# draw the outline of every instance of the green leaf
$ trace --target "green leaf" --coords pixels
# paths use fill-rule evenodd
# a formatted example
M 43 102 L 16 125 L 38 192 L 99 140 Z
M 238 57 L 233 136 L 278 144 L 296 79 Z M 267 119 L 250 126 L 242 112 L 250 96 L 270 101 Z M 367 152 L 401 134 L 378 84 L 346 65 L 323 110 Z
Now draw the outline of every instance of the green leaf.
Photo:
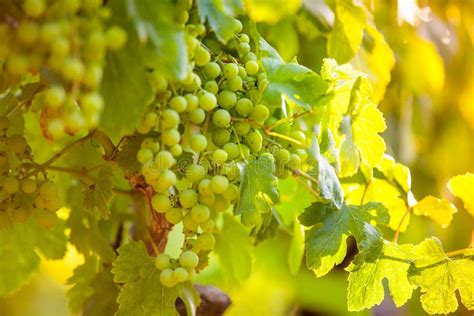
M 279 180 L 278 185 L 278 190 L 280 194 L 280 201 L 275 207 L 284 224 L 288 226 L 310 205 L 314 198 L 304 187 L 298 184 L 294 178 L 290 177 L 290 178 Z
M 408 193 L 411 189 L 411 174 L 409 168 L 402 164 L 395 161 L 394 158 L 389 155 L 385 154 L 380 165 L 378 168 L 384 175 L 387 179 L 396 183 L 402 188 L 404 192 Z
M 113 168 L 107 164 L 102 167 L 98 170 L 95 184 L 89 186 L 85 188 L 84 197 L 84 207 L 90 211 L 98 214 L 101 218 L 108 219 L 110 215 L 109 205 L 112 198 L 114 194 L 113 191 L 113 184 L 112 179 L 114 175 L 113 172 Z
M 253 249 L 251 240 L 248 231 L 243 225 L 239 223 L 229 214 L 223 214 L 223 228 L 219 232 L 215 234 L 216 242 L 214 251 L 218 258 L 219 258 L 221 273 L 225 283 L 231 286 L 240 283 L 248 278 L 252 269 Z
M 90 285 L 93 290 L 93 294 L 87 298 L 84 305 L 83 314 L 85 316 L 93 316 L 114 315 L 118 308 L 117 302 L 116 302 L 119 292 L 118 286 L 114 283 L 113 276 L 109 268 L 106 268 L 95 276 Z
M 457 212 L 455 206 L 448 201 L 444 199 L 439 199 L 432 196 L 427 196 L 413 206 L 413 213 L 416 215 L 420 215 L 427 216 L 440 225 L 444 228 L 448 226 L 452 220 L 453 214 Z
M 142 166 L 140 162 L 137 159 L 137 153 L 141 147 L 141 142 L 146 138 L 145 135 L 136 135 L 125 138 L 125 139 L 120 147 L 120 150 L 117 156 L 117 162 L 119 167 L 125 171 L 131 173 L 140 171 Z
M 39 267 L 40 259 L 38 251 L 46 257 L 50 259 L 59 259 L 63 257 L 66 251 L 66 244 L 67 240 L 64 231 L 65 225 L 61 222 L 49 229 L 45 229 L 39 226 L 36 221 L 38 211 L 26 223 L 16 224 L 10 229 L 4 230 L 0 230 L 0 257 L 3 258 L 0 262 L 0 296 L 4 296 L 11 293 L 24 284 Z
M 384 279 L 388 279 L 388 288 L 396 306 L 399 307 L 405 304 L 408 299 L 412 296 L 413 286 L 409 281 L 407 275 L 411 263 L 409 255 L 413 245 L 398 245 L 381 239 L 378 247 L 365 247 L 362 244 L 361 250 L 349 267 L 346 270 L 350 272 L 349 278 L 348 295 L 348 309 L 351 311 L 357 311 L 368 308 L 381 303 L 384 298 L 384 287 L 382 283 Z
M 305 231 L 303 226 L 299 222 L 295 220 L 293 226 L 293 234 L 288 254 L 287 259 L 288 266 L 291 274 L 295 275 L 299 272 L 301 265 L 304 253 L 305 237 Z
M 240 191 L 240 198 L 235 213 L 238 214 L 242 214 L 242 223 L 249 228 L 257 225 L 262 222 L 262 212 L 266 212 L 275 204 L 279 201 L 279 194 L 276 188 L 277 183 L 277 179 L 273 174 L 275 168 L 274 163 L 268 156 L 262 156 L 247 163 L 244 167 L 241 178 Z
M 230 40 L 235 33 L 235 29 L 234 16 L 239 13 L 242 13 L 243 9 L 243 4 L 241 0 L 197 0 L 197 4 L 201 23 L 203 23 L 207 20 L 211 28 L 214 32 L 216 36 L 221 42 L 225 43 Z
M 95 276 L 98 271 L 98 264 L 97 257 L 89 256 L 85 258 L 84 264 L 78 266 L 74 269 L 73 274 L 67 281 L 66 285 L 72 285 L 72 287 L 67 291 L 66 295 L 69 301 L 69 308 L 71 312 L 75 313 L 79 313 L 82 309 L 85 301 L 88 297 L 92 295 L 94 291 L 90 285 L 91 281 Z
M 327 43 L 327 49 L 329 56 L 335 58 L 340 63 L 346 63 L 352 58 L 359 49 L 359 47 L 362 41 L 363 31 L 366 25 L 366 15 L 363 8 L 361 6 L 355 5 L 353 0 L 334 0 L 334 5 L 333 9 L 335 14 L 334 26 Z
M 127 315 L 133 316 L 140 315 L 174 315 L 178 316 L 179 314 L 176 309 L 175 304 L 178 297 L 182 299 L 188 310 L 194 308 L 189 304 L 196 306 L 200 303 L 196 301 L 199 297 L 191 283 L 183 283 L 171 288 L 167 288 L 162 286 L 159 279 L 160 271 L 155 267 L 153 258 L 149 256 L 143 243 L 131 241 L 130 243 L 124 245 L 119 248 L 119 255 L 117 259 L 113 264 L 112 272 L 116 283 L 125 283 L 118 297 L 119 309 L 116 315 L 120 316 Z
M 272 27 L 274 27 L 274 24 L 286 16 L 295 15 L 302 3 L 302 0 L 274 0 L 270 1 L 250 0 L 245 1 L 246 6 L 246 10 L 251 19 L 257 22 L 264 22 L 268 23 Z M 281 37 L 286 38 L 284 35 Z
M 345 137 L 341 145 L 340 154 L 340 160 L 341 168 L 339 174 L 342 177 L 349 177 L 355 174 L 359 167 L 360 157 L 354 142 L 353 137 L 351 125 L 350 118 L 349 116 L 345 116 L 341 122 L 340 129 L 342 133 Z
M 451 193 L 462 200 L 464 204 L 465 209 L 474 217 L 474 174 L 470 173 L 465 174 L 456 176 L 450 179 L 447 186 Z
M 409 278 L 412 283 L 419 287 L 422 293 L 420 299 L 424 310 L 430 314 L 448 314 L 456 311 L 458 304 L 455 291 L 458 290 L 463 304 L 469 310 L 474 309 L 474 288 L 471 281 L 474 280 L 474 253 L 471 253 L 464 257 L 458 258 L 450 258 L 444 253 L 441 243 L 437 238 L 425 239 L 425 240 L 414 248 L 411 256 L 414 263 L 409 271 Z

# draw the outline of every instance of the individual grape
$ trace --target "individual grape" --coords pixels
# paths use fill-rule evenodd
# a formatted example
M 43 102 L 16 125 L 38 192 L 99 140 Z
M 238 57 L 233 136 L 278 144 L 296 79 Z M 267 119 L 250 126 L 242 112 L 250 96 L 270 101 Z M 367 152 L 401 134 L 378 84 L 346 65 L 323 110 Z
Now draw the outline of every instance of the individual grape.
M 200 194 L 205 196 L 208 195 L 212 195 L 213 193 L 213 192 L 210 186 L 211 182 L 211 180 L 209 179 L 205 179 L 201 180 L 198 186 L 198 190 Z
M 231 79 L 237 76 L 239 71 L 238 66 L 238 65 L 231 63 L 229 63 L 224 66 L 224 75 L 227 79 Z
M 215 200 L 213 204 L 212 205 L 212 209 L 217 212 L 223 212 L 227 210 L 230 206 L 230 202 L 221 195 L 220 194 L 215 196 Z
M 236 131 L 238 135 L 243 136 L 247 134 L 249 132 L 250 128 L 250 124 L 246 122 L 240 121 L 239 122 L 235 122 L 234 126 Z
M 179 194 L 179 201 L 182 207 L 186 208 L 190 208 L 197 204 L 198 200 L 198 197 L 197 192 L 191 189 L 187 189 Z
M 166 79 L 162 74 L 160 71 L 155 69 L 149 73 L 149 79 L 156 92 L 162 92 L 166 90 L 168 85 L 168 83 Z
M 218 77 L 221 73 L 221 69 L 219 65 L 217 63 L 213 62 L 208 62 L 204 67 L 204 74 L 210 79 L 214 79 Z
M 191 216 L 191 214 L 186 214 L 183 218 L 183 227 L 185 231 L 191 232 L 195 233 L 199 225 Z
M 237 91 L 242 89 L 243 82 L 241 77 L 239 76 L 237 76 L 231 79 L 227 79 L 227 83 L 226 84 L 228 89 L 232 91 Z M 240 73 L 239 74 L 240 76 Z
M 181 209 L 179 208 L 173 208 L 171 209 L 166 211 L 165 216 L 166 220 L 170 223 L 174 225 L 179 223 L 181 222 L 183 217 L 183 213 Z
M 13 76 L 20 76 L 27 72 L 29 65 L 28 59 L 24 56 L 20 55 L 11 55 L 13 56 L 9 56 L 5 63 L 5 68 L 7 72 Z
M 255 88 L 250 88 L 252 89 L 248 90 L 248 94 L 250 98 L 253 102 L 257 102 L 261 99 L 262 93 L 262 92 Z
M 240 144 L 240 147 L 241 153 L 245 159 L 248 159 L 250 156 L 250 151 L 249 147 L 244 144 Z
M 169 255 L 164 253 L 160 254 L 155 258 L 155 264 L 156 268 L 160 270 L 164 270 L 170 268 L 171 266 L 171 259 Z
M 227 129 L 221 128 L 217 128 L 219 129 L 214 130 L 212 134 L 212 140 L 215 145 L 221 147 L 223 146 L 230 141 L 230 133 Z
M 21 183 L 21 190 L 25 193 L 30 194 L 35 192 L 37 187 L 36 181 L 35 181 L 31 179 L 24 179 Z
M 180 141 L 181 136 L 180 132 L 176 129 L 168 129 L 164 131 L 162 135 L 162 140 L 164 144 L 170 147 L 177 145 Z
M 216 95 L 218 93 L 219 87 L 216 81 L 212 80 L 211 81 L 207 81 L 204 86 L 204 89 L 213 94 L 214 95 Z
M 227 153 L 229 159 L 236 159 L 239 155 L 240 153 L 238 145 L 234 143 L 228 143 L 223 146 L 223 150 Z
M 181 267 L 177 267 L 173 272 L 173 277 L 178 283 L 183 282 L 185 282 L 188 278 L 188 271 L 185 269 Z
M 145 138 L 141 143 L 141 148 L 145 148 L 150 150 L 154 153 L 156 153 L 159 151 L 160 147 L 160 143 L 152 138 Z
M 15 209 L 12 213 L 12 217 L 14 222 L 17 223 L 23 223 L 27 221 L 30 215 L 30 213 L 28 209 L 23 207 L 22 207 Z
M 174 110 L 170 109 L 166 109 L 162 112 L 161 121 L 161 125 L 165 128 L 175 128 L 179 126 L 180 120 L 179 114 Z
M 219 175 L 215 175 L 211 180 L 211 188 L 214 193 L 219 194 L 223 193 L 224 192 L 228 189 L 229 183 L 228 179 L 226 177 Z
M 245 43 L 249 43 L 250 41 L 250 39 L 248 35 L 246 34 L 241 34 L 239 38 L 240 42 Z
M 163 286 L 168 287 L 170 288 L 175 286 L 177 283 L 173 276 L 173 270 L 169 268 L 162 270 L 160 274 L 160 282 Z
M 243 59 L 244 59 L 245 63 L 246 62 L 250 60 L 252 60 L 256 61 L 257 59 L 257 57 L 255 53 L 251 52 L 250 52 L 246 54 Z
M 26 15 L 33 18 L 37 18 L 41 16 L 44 12 L 46 8 L 46 5 L 45 0 L 25 0 L 23 3 L 23 9 Z
M 155 194 L 152 199 L 152 205 L 155 211 L 159 213 L 164 213 L 172 208 L 172 203 L 168 195 L 166 194 Z
M 249 115 L 252 112 L 253 108 L 253 103 L 250 99 L 246 98 L 242 98 L 238 100 L 236 104 L 236 110 L 238 114 L 245 117 Z
M 0 131 L 4 131 L 8 129 L 10 126 L 10 119 L 9 121 L 8 117 L 4 116 L 0 116 Z
M 191 210 L 191 215 L 192 219 L 198 223 L 201 223 L 209 219 L 210 213 L 210 211 L 208 207 L 204 205 L 200 204 L 196 204 L 198 205 L 193 206 Z
M 193 269 L 197 266 L 199 262 L 199 258 L 197 254 L 195 252 L 191 251 L 187 250 L 189 251 L 185 251 L 180 255 L 179 262 L 182 267 L 189 269 Z
M 113 50 L 117 50 L 123 47 L 125 44 L 127 40 L 127 33 L 121 28 L 117 26 L 113 26 L 107 30 L 106 35 L 106 44 L 108 49 Z
M 204 178 L 207 172 L 205 168 L 205 167 L 202 166 L 197 164 L 192 164 L 186 168 L 186 177 L 190 182 L 194 183 L 199 181 Z
M 207 92 L 205 92 L 199 96 L 199 105 L 202 109 L 206 111 L 210 111 L 214 109 L 217 105 L 217 100 L 214 94 Z
M 22 135 L 18 134 L 14 134 L 7 139 L 7 146 L 9 150 L 15 153 L 20 155 L 25 153 L 27 151 L 28 147 L 27 143 L 25 139 Z
M 236 162 L 234 161 L 230 161 L 230 162 L 224 165 L 222 169 L 222 174 L 223 174 L 231 181 L 232 181 L 239 178 L 240 176 L 240 171 L 238 166 Z
M 215 200 L 215 195 L 216 194 L 212 193 L 209 195 L 204 195 L 200 194 L 198 195 L 198 199 L 199 203 L 207 206 L 210 207 L 214 204 Z
M 142 164 L 152 160 L 154 156 L 153 152 L 149 149 L 145 148 L 141 148 L 137 153 L 137 160 Z
M 253 60 L 248 60 L 245 64 L 245 68 L 246 72 L 250 75 L 254 75 L 258 73 L 259 69 L 259 66 L 257 61 Z
M 269 117 L 270 113 L 268 109 L 265 105 L 261 104 L 257 104 L 253 109 L 250 116 L 251 116 L 252 120 L 262 122 L 266 120 Z
M 189 119 L 192 123 L 196 124 L 200 124 L 204 122 L 206 115 L 203 109 L 199 108 L 197 108 L 189 113 Z
M 211 250 L 214 248 L 215 244 L 215 238 L 213 234 L 211 233 L 203 232 L 205 233 L 200 234 L 196 240 L 195 244 L 193 248 L 194 248 L 205 251 Z
M 53 85 L 55 86 L 50 87 L 45 93 L 44 97 L 45 103 L 48 107 L 55 109 L 57 109 L 65 102 L 66 98 L 66 94 L 63 87 L 58 85 Z
M 237 47 L 237 49 L 240 55 L 244 55 L 250 52 L 251 48 L 249 44 L 247 43 L 239 43 Z
M 235 199 L 239 196 L 239 188 L 234 184 L 230 184 L 228 188 L 222 195 L 226 200 L 231 201 Z
M 152 128 L 158 125 L 159 119 L 159 117 L 157 113 L 155 112 L 149 112 L 145 115 L 143 123 L 144 124 L 148 127 Z
M 199 152 L 201 152 L 205 150 L 207 146 L 207 140 L 205 136 L 201 134 L 195 134 L 191 136 L 190 142 L 190 146 L 192 150 Z
M 219 106 L 225 109 L 229 109 L 233 107 L 236 103 L 237 101 L 237 97 L 235 93 L 229 90 L 224 90 L 219 93 L 217 100 Z
M 213 232 L 215 226 L 215 222 L 211 219 L 208 219 L 208 220 L 200 224 L 200 227 L 203 232 Z
M 173 171 L 169 170 L 163 170 L 158 177 L 157 182 L 157 184 L 153 187 L 159 192 L 164 192 L 170 188 L 171 186 L 175 184 L 177 180 L 176 175 Z
M 277 164 L 286 164 L 288 163 L 290 158 L 290 154 L 288 150 L 283 148 L 281 149 L 279 149 L 274 156 Z
M 183 87 L 186 92 L 191 92 L 195 91 L 201 87 L 201 83 L 202 83 L 200 78 L 197 74 L 193 73 L 192 74 L 191 76 L 192 80 L 190 84 L 185 84 L 184 87 Z
M 170 150 L 171 154 L 176 157 L 181 155 L 183 151 L 182 146 L 178 144 L 175 145 L 170 148 Z
M 99 112 L 103 109 L 104 105 L 104 102 L 102 97 L 99 93 L 95 92 L 91 92 L 91 93 L 84 94 L 81 98 L 81 103 L 80 101 L 82 111 L 86 114 L 95 114 Z
M 187 107 L 187 101 L 185 97 L 181 96 L 176 96 L 170 99 L 170 107 L 177 112 L 180 113 L 185 111 Z
M 13 194 L 19 191 L 20 185 L 19 181 L 14 177 L 11 176 L 6 178 L 3 181 L 3 190 L 8 194 Z
M 154 159 L 153 160 L 153 167 L 160 170 L 168 169 L 173 166 L 176 162 L 176 161 L 173 156 L 169 151 L 163 150 L 159 152 L 158 152 Z
M 103 71 L 101 66 L 96 64 L 91 63 L 86 66 L 83 78 L 82 79 L 83 84 L 89 88 L 93 89 L 98 87 L 98 86 L 102 79 Z
M 41 210 L 42 211 L 37 211 L 37 213 L 36 220 L 39 226 L 45 229 L 49 229 L 56 225 L 58 221 L 58 219 L 57 215 L 53 212 L 52 212 Z
M 197 46 L 194 52 L 194 60 L 197 66 L 203 66 L 209 63 L 210 59 L 210 54 L 205 48 L 200 45 L 198 46 Z
M 230 123 L 231 119 L 231 117 L 228 111 L 223 109 L 218 109 L 218 110 L 214 112 L 212 119 L 214 124 L 218 127 L 228 127 Z
M 199 105 L 199 101 L 198 97 L 194 94 L 191 94 L 189 93 L 184 96 L 187 104 L 186 111 L 190 112 L 197 109 L 198 105 Z
M 50 199 L 45 199 L 45 201 L 44 208 L 48 210 L 49 211 L 55 211 L 59 209 L 61 205 L 60 206 L 60 201 L 58 196 L 57 195 L 53 197 L 48 198 Z
M 212 159 L 215 163 L 220 164 L 224 163 L 227 160 L 228 156 L 227 152 L 225 150 L 221 149 L 218 149 L 214 151 L 212 155 Z
M 293 153 L 293 154 L 290 155 L 289 163 L 288 163 L 290 168 L 293 169 L 299 169 L 301 165 L 301 159 L 299 155 Z
M 263 138 L 260 132 L 256 130 L 252 130 L 247 134 L 246 138 L 246 142 L 250 150 L 254 153 L 258 153 L 262 148 L 262 144 Z
M 235 19 L 233 20 L 234 28 L 235 33 L 240 33 L 242 31 L 243 27 L 242 23 L 237 19 Z
M 63 77 L 67 80 L 74 82 L 77 82 L 81 80 L 84 73 L 84 65 L 81 60 L 72 57 L 67 59 L 63 62 L 61 69 L 61 73 Z

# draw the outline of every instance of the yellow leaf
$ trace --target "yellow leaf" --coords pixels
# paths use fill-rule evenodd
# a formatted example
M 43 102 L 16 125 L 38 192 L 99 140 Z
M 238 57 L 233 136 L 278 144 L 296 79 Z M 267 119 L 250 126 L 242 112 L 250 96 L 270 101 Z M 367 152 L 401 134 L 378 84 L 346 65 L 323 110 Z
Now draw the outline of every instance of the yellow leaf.
M 289 15 L 293 14 L 297 12 L 301 5 L 302 0 L 246 0 L 245 3 L 246 9 L 251 19 L 256 22 L 266 22 L 272 24 L 276 23 L 282 18 Z
M 443 228 L 448 226 L 452 220 L 453 214 L 457 212 L 457 208 L 445 199 L 439 199 L 432 196 L 428 196 L 424 198 L 413 207 L 413 211 L 415 215 L 419 215 L 426 216 L 430 218 L 434 221 L 441 225 Z
M 450 179 L 447 186 L 451 193 L 462 200 L 467 211 L 474 217 L 474 174 L 470 173 L 465 174 L 456 176 Z

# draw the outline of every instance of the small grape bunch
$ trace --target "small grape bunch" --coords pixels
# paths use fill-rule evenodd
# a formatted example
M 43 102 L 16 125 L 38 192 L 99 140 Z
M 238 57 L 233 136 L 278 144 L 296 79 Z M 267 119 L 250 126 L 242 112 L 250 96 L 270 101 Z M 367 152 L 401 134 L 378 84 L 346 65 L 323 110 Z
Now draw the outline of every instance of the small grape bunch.
M 168 255 L 164 253 L 158 255 L 155 259 L 155 264 L 158 270 L 160 270 L 160 282 L 163 286 L 168 287 L 173 287 L 180 283 L 192 280 L 199 262 L 199 256 L 195 252 L 187 250 L 181 253 L 181 254 L 178 260 L 172 258 Z

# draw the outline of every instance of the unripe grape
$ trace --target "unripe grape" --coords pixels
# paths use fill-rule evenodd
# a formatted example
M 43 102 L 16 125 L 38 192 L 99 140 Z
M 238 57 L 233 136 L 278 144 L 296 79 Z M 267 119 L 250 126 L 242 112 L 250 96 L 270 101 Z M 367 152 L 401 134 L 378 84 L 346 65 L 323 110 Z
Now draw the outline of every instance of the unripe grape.
M 26 150 L 27 152 L 28 147 L 27 143 L 25 139 L 22 135 L 16 134 L 14 134 L 7 139 L 7 145 L 8 149 L 17 154 L 24 154 Z
M 233 107 L 236 103 L 237 101 L 237 97 L 235 93 L 229 90 L 224 90 L 220 92 L 217 99 L 219 106 L 220 106 L 225 109 L 229 109 Z
M 179 194 L 179 199 L 181 206 L 183 206 L 185 208 L 190 208 L 197 204 L 198 200 L 198 197 L 197 192 L 191 189 L 187 189 Z
M 170 148 L 170 153 L 171 151 L 172 155 L 176 157 L 181 155 L 183 151 L 182 146 L 178 144 L 174 145 L 174 146 Z
M 200 224 L 200 227 L 203 232 L 213 232 L 215 226 L 215 222 L 211 219 L 208 219 L 208 220 Z
M 224 165 L 222 169 L 222 174 L 224 174 L 231 181 L 236 179 L 239 178 L 240 174 L 240 171 L 238 166 L 236 162 L 234 161 L 230 161 L 230 162 Z
M 143 164 L 153 159 L 154 156 L 152 151 L 149 149 L 145 148 L 141 148 L 137 153 L 137 160 L 142 164 Z
M 173 276 L 173 270 L 169 268 L 162 270 L 160 274 L 160 282 L 163 286 L 168 287 L 170 288 L 175 286 L 177 283 Z
M 38 25 L 32 22 L 23 22 L 18 26 L 17 31 L 17 38 L 18 42 L 26 46 L 27 46 L 31 45 L 35 43 L 38 37 L 39 31 Z
M 251 52 L 247 53 L 244 57 L 244 61 L 246 62 L 250 60 L 252 60 L 256 61 L 257 59 L 257 57 L 255 53 Z
M 210 62 L 206 64 L 204 68 L 204 74 L 210 79 L 214 79 L 218 77 L 221 73 L 221 69 L 219 65 L 217 63 L 213 62 Z
M 223 193 L 224 192 L 228 189 L 229 183 L 228 179 L 226 177 L 219 175 L 215 175 L 211 180 L 211 188 L 214 193 L 219 194 Z
M 196 91 L 196 90 L 200 88 L 201 84 L 201 80 L 199 76 L 196 74 L 194 73 L 190 76 L 192 77 L 192 81 L 191 83 L 186 85 L 183 87 L 185 91 L 190 92 Z
M 154 153 L 158 152 L 160 148 L 160 144 L 152 138 L 145 138 L 141 143 L 141 148 L 144 148 L 149 149 Z
M 184 231 L 192 232 L 195 233 L 199 225 L 191 216 L 191 214 L 188 214 L 184 216 L 182 222 L 183 220 L 183 225 Z
M 246 98 L 242 98 L 238 100 L 236 104 L 236 110 L 239 115 L 247 117 L 252 111 L 253 109 L 253 103 L 250 99 Z
M 227 210 L 230 206 L 230 202 L 221 195 L 217 195 L 216 194 L 214 203 L 212 205 L 212 209 L 217 212 L 223 212 Z
M 202 109 L 206 111 L 210 111 L 214 109 L 217 105 L 217 101 L 216 97 L 212 93 L 206 92 L 203 93 L 203 94 L 199 96 L 199 105 Z
M 204 178 L 207 172 L 205 167 L 202 166 L 197 164 L 191 164 L 186 170 L 186 177 L 190 182 L 194 183 L 199 181 Z
M 176 129 L 168 129 L 163 132 L 162 137 L 163 143 L 168 146 L 171 147 L 179 143 L 180 141 L 181 136 L 180 132 Z
M 228 143 L 223 146 L 223 150 L 227 153 L 229 159 L 236 159 L 239 155 L 240 152 L 239 149 L 238 145 L 234 143 Z
M 67 56 L 70 52 L 71 48 L 71 44 L 69 40 L 66 38 L 62 36 L 56 38 L 51 42 L 50 47 L 52 57 L 56 60 L 61 60 Z
M 198 186 L 198 190 L 200 194 L 205 196 L 208 195 L 212 195 L 213 193 L 213 192 L 210 186 L 211 182 L 211 180 L 209 179 L 205 179 L 201 180 Z
M 84 66 L 83 64 L 79 59 L 75 58 L 67 58 L 63 63 L 61 69 L 61 73 L 65 79 L 71 81 L 76 82 L 81 81 L 82 77 L 84 73 Z
M 199 203 L 207 206 L 210 207 L 214 204 L 215 200 L 215 195 L 216 194 L 212 193 L 209 195 L 204 195 L 200 194 L 198 195 L 198 199 Z
M 149 78 L 156 92 L 162 92 L 166 90 L 168 85 L 168 83 L 166 79 L 161 73 L 159 70 L 154 70 L 149 73 Z
M 158 177 L 157 181 L 157 185 L 153 187 L 159 190 L 157 191 L 159 192 L 163 192 L 165 191 L 175 184 L 177 180 L 176 175 L 173 171 L 169 170 L 163 170 Z
M 152 205 L 155 211 L 159 213 L 164 213 L 172 208 L 172 203 L 168 195 L 166 194 L 155 194 L 152 199 Z
M 111 50 L 117 50 L 123 47 L 125 44 L 127 40 L 127 33 L 121 28 L 117 26 L 113 26 L 107 30 L 106 35 L 106 43 L 107 47 Z
M 191 251 L 185 251 L 180 255 L 179 262 L 181 266 L 189 269 L 193 269 L 197 266 L 199 262 L 199 258 L 197 254 L 195 252 Z
M 239 38 L 240 42 L 245 43 L 249 43 L 250 41 L 250 39 L 248 35 L 246 34 L 241 34 Z
M 286 164 L 288 163 L 290 158 L 290 154 L 289 151 L 283 148 L 281 149 L 279 149 L 274 156 L 277 164 Z
M 168 222 L 174 225 L 179 223 L 182 221 L 183 215 L 182 210 L 179 208 L 173 208 L 165 212 L 165 217 Z
M 43 14 L 46 8 L 46 4 L 44 0 L 25 0 L 23 3 L 23 9 L 26 15 L 33 18 L 37 18 Z
M 155 258 L 155 265 L 157 269 L 162 270 L 167 269 L 171 267 L 171 260 L 170 256 L 164 253 L 160 254 Z
M 236 185 L 232 184 L 230 184 L 228 188 L 222 195 L 226 200 L 231 201 L 235 199 L 239 196 L 239 189 Z
M 204 86 L 204 89 L 213 94 L 214 95 L 216 95 L 218 93 L 219 87 L 216 81 L 212 80 L 211 81 L 207 81 Z
M 175 128 L 179 126 L 180 120 L 179 114 L 174 110 L 170 109 L 167 109 L 162 112 L 161 122 L 161 126 L 165 128 Z
M 234 126 L 236 131 L 238 135 L 242 136 L 246 135 L 249 131 L 250 130 L 250 126 L 247 122 L 243 122 L 242 121 L 238 122 L 235 122 Z
M 8 177 L 3 180 L 3 190 L 8 194 L 13 194 L 17 192 L 18 192 L 20 185 L 19 181 L 14 177 Z
M 187 107 L 187 102 L 185 97 L 181 96 L 174 96 L 170 101 L 170 107 L 176 111 L 176 112 L 180 113 L 185 111 Z
M 153 166 L 157 169 L 161 170 L 168 169 L 173 166 L 176 162 L 176 161 L 173 156 L 169 151 L 163 150 L 157 154 L 153 160 Z
M 194 60 L 197 66 L 203 66 L 209 63 L 210 59 L 210 54 L 205 48 L 200 45 L 198 46 L 197 46 L 194 52 Z
M 8 73 L 14 76 L 19 76 L 25 74 L 28 70 L 29 64 L 28 60 L 25 56 L 21 55 L 12 55 L 10 56 L 9 56 L 5 63 L 5 68 Z
M 234 28 L 234 32 L 236 33 L 240 33 L 242 31 L 243 27 L 242 23 L 239 20 L 235 19 L 233 20 Z
M 213 234 L 211 233 L 201 233 L 203 234 L 199 235 L 193 248 L 200 250 L 208 251 L 213 249 L 215 245 L 215 238 Z
M 255 75 L 259 70 L 259 66 L 257 61 L 253 60 L 248 60 L 245 64 L 245 68 L 247 73 L 251 75 Z
M 214 112 L 212 119 L 214 124 L 218 127 L 225 127 L 229 126 L 231 119 L 231 117 L 228 111 L 223 109 L 218 109 L 218 110 Z
M 239 65 L 239 72 L 238 76 L 242 79 L 246 79 L 247 75 L 247 74 L 244 67 L 243 67 Z
M 198 205 L 193 206 L 191 210 L 191 215 L 192 219 L 198 223 L 201 223 L 209 219 L 210 213 L 210 211 L 208 207 L 204 205 L 200 204 L 196 204 Z
M 219 129 L 214 130 L 212 134 L 212 140 L 215 145 L 221 147 L 223 146 L 230 141 L 230 133 L 227 129 L 221 128 L 217 128 Z
M 199 108 L 197 108 L 189 113 L 189 119 L 192 123 L 196 124 L 200 124 L 204 122 L 206 115 L 203 109 Z
M 205 136 L 201 134 L 195 134 L 191 136 L 190 142 L 190 146 L 192 150 L 199 152 L 201 152 L 205 150 L 207 146 L 207 140 Z
M 198 108 L 199 101 L 198 97 L 194 94 L 189 94 L 189 93 L 185 95 L 186 102 L 187 104 L 186 111 L 190 112 Z
M 158 114 L 155 112 L 147 112 L 145 116 L 143 122 L 143 124 L 147 126 L 152 128 L 156 126 L 157 126 L 159 119 Z
M 45 229 L 49 229 L 56 225 L 58 221 L 58 219 L 57 215 L 53 212 L 43 211 L 39 211 L 37 214 L 36 219 L 39 226 Z
M 21 190 L 25 193 L 30 194 L 35 192 L 37 187 L 36 181 L 35 181 L 31 179 L 24 179 L 21 184 Z
M 227 79 L 227 88 L 232 91 L 237 91 L 242 89 L 242 86 L 243 82 L 241 77 L 239 76 L 237 76 L 231 79 Z
M 240 55 L 244 55 L 249 52 L 251 48 L 249 44 L 247 43 L 239 43 L 238 47 L 237 48 L 238 51 Z
M 257 104 L 253 109 L 250 116 L 251 116 L 252 120 L 262 122 L 266 120 L 270 115 L 270 113 L 268 109 L 265 105 L 261 104 Z
M 250 156 L 250 149 L 244 144 L 240 144 L 240 146 L 241 154 L 245 157 L 243 158 L 248 159 Z
M 47 106 L 52 108 L 55 109 L 59 108 L 65 101 L 66 99 L 66 94 L 63 87 L 58 85 L 54 85 L 47 90 L 44 95 L 44 100 Z
M 187 270 L 181 267 L 177 267 L 173 272 L 173 275 L 174 279 L 178 282 L 185 282 L 188 278 L 188 274 Z
M 237 64 L 229 63 L 224 66 L 224 75 L 227 79 L 231 79 L 237 76 L 239 71 L 238 66 Z
M 82 81 L 88 88 L 96 88 L 100 83 L 102 79 L 103 72 L 102 67 L 96 64 L 88 64 L 86 67 Z
M 23 223 L 27 221 L 30 215 L 29 210 L 22 207 L 21 207 L 17 209 L 15 209 L 12 213 L 12 217 L 14 222 L 17 223 Z
M 246 139 L 246 142 L 250 150 L 254 153 L 258 153 L 262 148 L 263 137 L 262 136 L 259 131 L 255 130 L 248 132 Z
M 227 160 L 228 156 L 227 152 L 225 150 L 221 149 L 218 149 L 214 151 L 212 155 L 212 159 L 215 163 L 220 164 L 224 163 Z

